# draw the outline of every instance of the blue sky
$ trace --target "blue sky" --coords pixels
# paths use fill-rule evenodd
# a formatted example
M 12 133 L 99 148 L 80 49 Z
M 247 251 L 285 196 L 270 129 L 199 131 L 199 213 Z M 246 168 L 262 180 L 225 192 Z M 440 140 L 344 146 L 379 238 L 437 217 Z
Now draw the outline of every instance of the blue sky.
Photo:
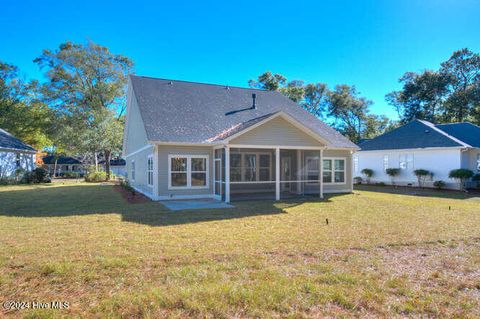
M 344 83 L 356 86 L 362 95 L 374 101 L 373 113 L 396 117 L 395 111 L 384 100 L 385 94 L 399 88 L 398 78 L 407 71 L 420 71 L 426 68 L 435 69 L 455 50 L 465 47 L 480 53 L 480 0 L 460 0 L 296 1 L 102 1 L 14 1 L 0 0 L 0 60 L 17 65 L 28 78 L 41 78 L 42 73 L 32 61 L 44 48 L 53 49 L 66 40 L 81 42 L 90 39 L 134 60 L 136 73 L 141 75 L 213 83 L 246 86 L 248 80 L 267 70 L 283 74 L 290 79 L 298 79 L 310 82 L 324 82 L 331 86 Z

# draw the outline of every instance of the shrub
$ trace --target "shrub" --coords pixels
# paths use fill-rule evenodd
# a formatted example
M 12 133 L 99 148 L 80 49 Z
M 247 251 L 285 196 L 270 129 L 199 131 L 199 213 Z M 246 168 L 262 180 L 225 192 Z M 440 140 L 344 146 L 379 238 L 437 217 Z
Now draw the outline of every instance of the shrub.
M 398 168 L 387 168 L 386 171 L 387 175 L 389 175 L 390 176 L 392 185 L 395 185 L 395 177 L 399 175 L 400 173 L 400 169 Z
M 477 174 L 472 177 L 472 181 L 475 181 L 477 185 L 475 186 L 478 188 L 480 188 L 480 174 Z
M 49 178 L 47 170 L 41 167 L 38 167 L 33 170 L 29 172 L 24 173 L 24 174 L 22 178 L 22 183 L 26 183 L 28 184 L 32 183 L 36 184 L 41 183 L 50 183 L 51 181 L 50 176 Z
M 414 170 L 414 174 L 416 175 L 418 182 L 419 187 L 424 187 L 426 179 L 433 176 L 433 172 L 432 174 L 430 171 L 422 169 L 416 169 L 418 170 Z
M 120 182 L 120 185 L 128 191 L 132 193 L 132 195 L 135 195 L 135 191 L 136 192 L 134 188 L 130 185 L 128 181 L 122 179 Z
M 17 180 L 16 182 L 15 178 L 6 177 L 4 176 L 5 177 L 0 177 L 0 185 L 12 185 L 17 183 Z
M 446 183 L 445 182 L 441 180 L 436 180 L 438 181 L 434 181 L 433 186 L 439 190 L 443 189 L 446 185 Z
M 366 180 L 367 184 L 370 184 L 370 180 L 373 175 L 374 175 L 374 171 L 372 169 L 364 168 L 366 169 L 362 169 L 361 173 L 366 176 Z
M 362 177 L 358 176 L 354 177 L 354 183 L 358 184 L 362 184 L 363 180 Z
M 95 167 L 96 166 L 91 166 L 87 169 L 87 173 L 85 176 L 85 181 L 88 182 L 102 182 L 106 180 L 106 172 L 102 171 L 97 171 Z
M 460 185 L 460 190 L 464 190 L 465 185 L 465 181 L 469 179 L 474 175 L 473 171 L 466 169 L 453 169 L 455 170 L 451 170 L 449 174 L 449 178 L 459 181 Z

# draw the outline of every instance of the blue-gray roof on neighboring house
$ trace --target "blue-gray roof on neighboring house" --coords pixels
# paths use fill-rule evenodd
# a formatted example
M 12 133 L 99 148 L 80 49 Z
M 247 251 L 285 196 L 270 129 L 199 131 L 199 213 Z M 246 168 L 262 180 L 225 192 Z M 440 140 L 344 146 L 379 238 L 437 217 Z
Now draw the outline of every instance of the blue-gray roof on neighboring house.
M 429 122 L 421 120 L 416 120 L 370 140 L 367 140 L 358 144 L 362 151 L 397 149 L 411 149 L 420 148 L 443 147 L 480 147 L 480 127 L 467 123 L 447 124 L 435 125 Z
M 64 156 L 59 156 L 57 159 L 57 165 L 59 164 L 66 165 L 70 165 L 75 164 L 73 165 L 78 165 L 82 164 L 80 161 L 72 157 Z M 50 155 L 42 158 L 43 163 L 46 164 L 55 164 L 55 157 L 51 155 Z
M 244 129 L 250 126 L 256 121 L 278 112 L 284 112 L 329 142 L 332 147 L 357 149 L 356 145 L 329 126 L 280 93 L 262 90 L 192 82 L 162 79 L 139 76 L 130 76 L 133 92 L 139 107 L 148 140 L 153 141 L 179 143 L 211 143 L 225 137 L 230 136 L 231 132 L 236 131 L 240 128 Z M 256 108 L 252 110 L 252 94 L 256 94 Z
M 435 126 L 450 135 L 468 144 L 473 147 L 477 147 L 480 148 L 480 127 L 471 123 L 464 122 L 460 123 L 442 124 Z
M 23 142 L 6 131 L 0 128 L 0 149 L 7 149 L 23 151 L 36 152 L 36 150 L 32 147 Z

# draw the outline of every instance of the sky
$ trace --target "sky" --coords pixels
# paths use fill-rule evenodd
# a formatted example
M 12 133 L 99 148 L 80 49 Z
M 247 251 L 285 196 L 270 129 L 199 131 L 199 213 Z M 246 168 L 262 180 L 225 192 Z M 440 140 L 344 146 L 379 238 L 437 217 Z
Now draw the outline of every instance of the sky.
M 480 0 L 410 0 L 278 1 L 141 1 L 90 1 L 60 1 L 0 0 L 0 60 L 18 66 L 25 77 L 42 80 L 43 73 L 33 61 L 45 49 L 55 50 L 64 41 L 83 42 L 90 40 L 108 47 L 112 52 L 129 56 L 135 63 L 135 73 L 139 75 L 247 87 L 248 81 L 267 70 L 285 75 L 289 80 L 326 83 L 331 87 L 340 84 L 355 85 L 361 95 L 373 101 L 372 112 L 395 118 L 397 113 L 385 101 L 384 95 L 401 87 L 397 80 L 407 71 L 419 72 L 425 69 L 438 69 L 440 63 L 448 59 L 453 51 L 466 47 L 480 53 Z

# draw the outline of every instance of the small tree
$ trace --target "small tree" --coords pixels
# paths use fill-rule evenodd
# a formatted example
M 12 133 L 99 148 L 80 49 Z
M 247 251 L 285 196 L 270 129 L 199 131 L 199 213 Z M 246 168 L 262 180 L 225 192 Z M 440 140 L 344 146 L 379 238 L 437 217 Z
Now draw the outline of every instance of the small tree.
M 434 182 L 433 185 L 435 187 L 439 190 L 443 189 L 446 185 L 446 183 L 445 182 L 441 180 L 438 180 Z
M 418 170 L 414 170 L 414 174 L 416 175 L 418 182 L 419 187 L 423 188 L 425 184 L 426 179 L 430 176 L 433 176 L 433 173 L 432 173 L 427 170 L 421 169 L 416 169 Z
M 399 175 L 400 173 L 400 169 L 398 168 L 387 168 L 386 171 L 387 175 L 389 175 L 390 176 L 392 185 L 395 185 L 395 177 Z
M 449 178 L 459 181 L 460 185 L 460 190 L 462 190 L 463 192 L 465 185 L 465 181 L 471 178 L 474 174 L 471 170 L 465 169 L 453 169 L 455 170 L 451 170 L 449 174 Z
M 374 171 L 370 169 L 366 168 L 362 170 L 361 173 L 366 176 L 366 180 L 367 184 L 370 184 L 370 180 L 373 175 L 374 175 Z

